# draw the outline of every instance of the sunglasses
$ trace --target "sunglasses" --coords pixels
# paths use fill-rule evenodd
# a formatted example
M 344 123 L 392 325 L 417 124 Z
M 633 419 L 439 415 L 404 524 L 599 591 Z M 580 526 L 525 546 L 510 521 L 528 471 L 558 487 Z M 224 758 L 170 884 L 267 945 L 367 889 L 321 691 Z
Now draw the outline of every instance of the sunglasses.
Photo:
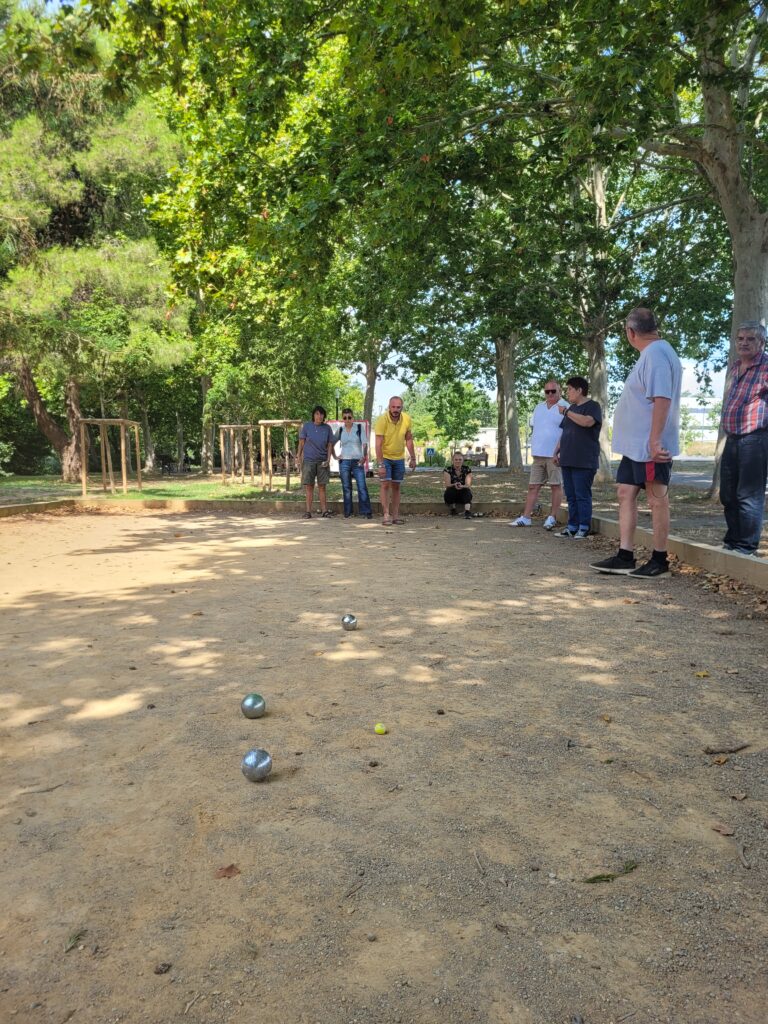
M 557 390 L 555 389 L 544 389 L 544 393 L 548 395 L 552 395 L 557 394 Z
M 349 415 L 342 416 L 344 420 L 352 420 L 353 418 L 353 417 Z

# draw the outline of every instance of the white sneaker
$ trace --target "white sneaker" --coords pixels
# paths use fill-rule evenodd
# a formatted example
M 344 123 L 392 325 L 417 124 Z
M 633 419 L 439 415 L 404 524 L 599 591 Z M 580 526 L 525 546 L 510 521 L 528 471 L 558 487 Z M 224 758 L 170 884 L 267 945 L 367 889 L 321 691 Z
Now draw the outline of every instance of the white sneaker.
M 550 531 L 557 525 L 557 521 L 553 515 L 548 515 L 543 524 L 543 529 Z
M 530 527 L 532 524 L 531 519 L 522 515 L 515 520 L 507 524 L 511 527 Z

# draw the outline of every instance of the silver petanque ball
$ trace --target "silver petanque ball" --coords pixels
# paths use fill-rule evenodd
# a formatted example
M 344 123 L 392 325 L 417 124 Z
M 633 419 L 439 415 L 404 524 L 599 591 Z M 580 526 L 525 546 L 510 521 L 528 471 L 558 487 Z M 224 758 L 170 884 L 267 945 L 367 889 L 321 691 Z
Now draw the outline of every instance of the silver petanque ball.
M 357 629 L 358 623 L 357 617 L 349 612 L 342 617 L 341 622 L 343 629 L 347 631 L 351 631 Z
M 272 769 L 272 759 L 269 753 L 262 749 L 252 749 L 243 758 L 241 766 L 242 771 L 246 778 L 254 782 L 263 780 L 269 775 Z
M 244 697 L 240 705 L 243 715 L 249 719 L 256 719 L 261 717 L 265 714 L 266 708 L 266 704 L 264 698 L 260 695 L 256 693 L 252 693 Z

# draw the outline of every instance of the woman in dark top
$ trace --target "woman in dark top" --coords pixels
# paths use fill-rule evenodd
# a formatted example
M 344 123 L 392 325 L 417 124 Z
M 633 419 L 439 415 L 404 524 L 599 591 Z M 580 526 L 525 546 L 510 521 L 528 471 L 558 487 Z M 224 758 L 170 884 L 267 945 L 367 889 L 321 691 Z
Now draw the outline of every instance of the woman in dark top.
M 464 504 L 464 519 L 471 519 L 472 492 L 470 488 L 472 480 L 472 471 L 471 466 L 464 465 L 464 456 L 458 451 L 453 455 L 451 464 L 445 467 L 443 472 L 444 494 L 444 502 L 450 506 L 450 514 L 454 516 L 458 514 L 457 504 Z
M 592 516 L 592 485 L 599 463 L 599 436 L 602 423 L 602 412 L 598 403 L 588 398 L 589 385 L 584 377 L 571 377 L 566 384 L 566 399 L 570 404 L 563 417 L 561 438 L 554 456 L 555 462 L 561 466 L 569 513 L 568 524 L 557 536 L 584 539 L 590 533 Z

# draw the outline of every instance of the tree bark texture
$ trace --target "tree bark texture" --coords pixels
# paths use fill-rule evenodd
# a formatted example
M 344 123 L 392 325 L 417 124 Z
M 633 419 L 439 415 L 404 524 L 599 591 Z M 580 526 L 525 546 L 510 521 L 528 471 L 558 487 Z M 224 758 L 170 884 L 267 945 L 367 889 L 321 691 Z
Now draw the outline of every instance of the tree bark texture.
M 365 369 L 366 388 L 364 401 L 363 418 L 368 421 L 372 428 L 372 422 L 375 386 L 378 378 L 379 360 L 379 351 L 378 346 L 372 344 L 366 352 Z
M 518 334 L 513 332 L 508 335 L 494 340 L 496 359 L 495 363 L 498 388 L 499 414 L 500 422 L 502 417 L 506 435 L 506 443 L 505 452 L 507 460 L 506 465 L 513 469 L 522 470 L 523 465 L 520 445 L 519 414 L 517 398 L 515 389 L 516 362 L 518 339 Z M 498 460 L 502 457 L 501 437 L 498 446 Z M 498 465 L 503 464 L 497 460 Z
M 18 377 L 20 386 L 32 413 L 38 428 L 51 444 L 60 459 L 62 468 L 62 477 L 65 482 L 79 482 L 81 473 L 81 456 L 78 422 L 81 417 L 78 384 L 72 377 L 65 384 L 65 406 L 70 434 L 50 415 L 36 385 L 29 362 L 23 356 L 18 366 Z
M 203 373 L 200 380 L 202 400 L 202 433 L 201 456 L 201 472 L 207 475 L 213 474 L 214 428 L 213 419 L 207 403 L 207 395 L 211 385 L 211 377 Z
M 601 481 L 611 480 L 611 446 L 607 424 L 608 396 L 608 374 L 605 345 L 607 331 L 603 329 L 584 338 L 583 343 L 588 355 L 589 369 L 590 397 L 597 401 L 603 413 L 604 421 L 599 437 L 600 447 L 598 472 L 596 478 Z

